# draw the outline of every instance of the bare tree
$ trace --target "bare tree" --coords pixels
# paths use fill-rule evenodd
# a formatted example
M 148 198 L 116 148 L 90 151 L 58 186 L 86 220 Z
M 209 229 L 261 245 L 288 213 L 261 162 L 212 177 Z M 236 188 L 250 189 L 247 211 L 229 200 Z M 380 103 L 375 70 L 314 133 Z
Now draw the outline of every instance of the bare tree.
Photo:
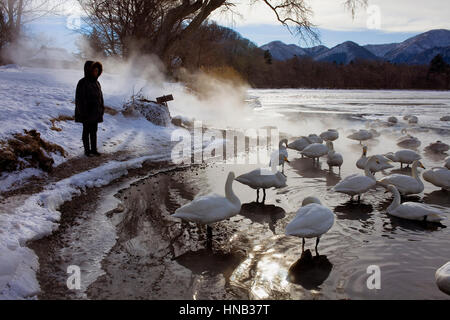
M 84 31 L 90 33 L 95 31 L 107 54 L 128 56 L 131 49 L 136 47 L 141 50 L 154 53 L 164 60 L 170 57 L 170 53 L 179 45 L 181 39 L 185 40 L 192 36 L 215 10 L 233 10 L 234 5 L 233 0 L 112 0 L 108 1 L 100 0 L 78 0 L 81 6 L 87 15 L 86 23 L 90 27 Z M 302 37 L 318 38 L 311 20 L 312 12 L 308 4 L 310 0 L 251 0 L 251 4 L 260 3 L 267 5 L 274 12 L 274 18 L 291 31 Z M 353 14 L 359 5 L 364 5 L 367 0 L 335 0 L 343 1 Z
M 47 0 L 0 0 L 0 50 L 9 43 L 11 43 L 18 39 L 23 34 L 23 25 L 31 21 L 51 12 L 55 12 L 55 10 L 63 1 Z

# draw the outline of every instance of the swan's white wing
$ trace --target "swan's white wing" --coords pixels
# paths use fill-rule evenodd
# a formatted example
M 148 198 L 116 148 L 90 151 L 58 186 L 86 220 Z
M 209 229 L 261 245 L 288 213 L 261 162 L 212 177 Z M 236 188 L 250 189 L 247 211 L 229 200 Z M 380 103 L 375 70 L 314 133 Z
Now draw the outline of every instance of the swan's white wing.
M 389 213 L 395 216 L 407 219 L 414 220 L 423 220 L 426 215 L 428 221 L 437 222 L 445 219 L 442 213 L 438 210 L 434 208 L 421 203 L 411 202 L 405 202 L 395 209 L 390 212 Z
M 411 191 L 411 188 L 416 189 L 418 182 L 416 179 L 410 176 L 399 174 L 391 174 L 393 175 L 386 176 L 379 180 L 380 183 L 386 186 L 390 184 L 395 185 L 401 194 L 408 191 Z
M 302 237 L 317 237 L 327 232 L 332 226 L 334 222 L 334 216 L 333 212 L 329 209 L 322 205 L 317 204 L 313 203 L 305 206 L 299 209 L 295 217 L 286 227 L 286 234 L 288 235 Z
M 239 182 L 249 186 L 252 188 L 257 189 L 262 188 L 266 189 L 274 187 L 279 188 L 286 186 L 286 178 L 282 174 L 278 172 L 275 175 L 270 169 L 257 169 L 242 175 L 234 179 Z
M 227 219 L 239 213 L 240 209 L 235 206 L 225 197 L 215 194 L 203 196 L 195 199 L 191 202 L 183 206 L 176 210 L 173 216 L 185 220 L 197 223 L 208 224 Z
M 363 175 L 354 174 L 354 175 L 349 176 L 342 181 L 337 184 L 334 188 L 335 192 L 348 193 L 352 193 L 356 194 L 363 193 L 375 186 L 376 182 L 375 180 Z

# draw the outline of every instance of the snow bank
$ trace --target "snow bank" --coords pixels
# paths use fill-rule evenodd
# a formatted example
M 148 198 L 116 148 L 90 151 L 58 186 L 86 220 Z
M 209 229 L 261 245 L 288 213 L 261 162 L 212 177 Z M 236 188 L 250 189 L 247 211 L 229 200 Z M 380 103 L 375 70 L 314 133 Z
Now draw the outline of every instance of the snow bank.
M 88 188 L 105 186 L 114 180 L 128 173 L 128 169 L 141 167 L 146 160 L 156 160 L 156 156 L 146 156 L 123 162 L 111 161 L 102 166 L 76 175 L 48 186 L 41 193 L 30 196 L 19 208 L 10 209 L 13 211 L 0 213 L 0 299 L 34 298 L 39 292 L 40 288 L 35 276 L 39 266 L 37 257 L 33 251 L 26 247 L 26 242 L 38 239 L 50 234 L 57 228 L 60 217 L 59 207 L 64 203 Z

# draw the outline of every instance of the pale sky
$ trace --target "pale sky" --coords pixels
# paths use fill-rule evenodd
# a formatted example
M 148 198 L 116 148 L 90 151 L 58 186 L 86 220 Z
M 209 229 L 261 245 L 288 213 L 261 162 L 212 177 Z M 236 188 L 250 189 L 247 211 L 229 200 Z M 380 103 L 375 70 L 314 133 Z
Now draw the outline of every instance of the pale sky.
M 356 16 L 353 20 L 351 14 L 344 6 L 344 0 L 307 0 L 314 13 L 312 21 L 318 27 L 321 34 L 321 40 L 324 45 L 331 47 L 347 40 L 354 41 L 362 45 L 369 44 L 400 42 L 414 35 L 433 29 L 450 29 L 450 20 L 447 16 L 450 12 L 450 0 L 368 0 L 368 10 L 364 8 L 357 11 Z M 293 36 L 276 21 L 274 14 L 262 1 L 256 1 L 255 5 L 250 5 L 251 0 L 236 0 L 234 10 L 239 14 L 225 13 L 216 13 L 211 17 L 220 24 L 234 29 L 258 45 L 262 45 L 271 41 L 280 40 L 286 43 L 294 43 L 306 46 Z M 42 35 L 47 38 L 57 46 L 63 46 L 74 52 L 73 42 L 77 35 L 67 27 L 67 17 L 81 14 L 76 1 L 70 0 L 64 2 L 63 17 L 49 17 L 33 22 L 31 30 Z

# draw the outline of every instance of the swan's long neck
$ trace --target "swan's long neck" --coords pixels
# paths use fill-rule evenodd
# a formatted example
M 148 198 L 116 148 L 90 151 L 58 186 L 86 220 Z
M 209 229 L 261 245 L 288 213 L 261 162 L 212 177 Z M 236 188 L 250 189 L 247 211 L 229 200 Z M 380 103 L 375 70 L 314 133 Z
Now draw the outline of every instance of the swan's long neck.
M 393 195 L 394 195 L 394 199 L 390 206 L 389 206 L 387 210 L 390 211 L 396 209 L 401 203 L 400 193 L 399 193 L 397 189 L 392 189 L 394 190 L 390 190 Z
M 367 161 L 364 171 L 366 176 L 371 178 L 375 180 L 375 176 L 372 173 L 369 168 L 370 168 L 370 163 L 371 165 L 372 161 Z
M 420 180 L 420 176 L 419 178 L 417 170 L 418 164 L 418 163 L 416 160 L 413 164 L 411 169 L 412 173 L 412 177 L 418 180 L 419 182 Z
M 232 175 L 229 175 L 225 185 L 225 195 L 228 200 L 237 206 L 241 206 L 239 205 L 241 204 L 239 199 L 235 194 L 232 188 L 233 180 L 234 180 Z

